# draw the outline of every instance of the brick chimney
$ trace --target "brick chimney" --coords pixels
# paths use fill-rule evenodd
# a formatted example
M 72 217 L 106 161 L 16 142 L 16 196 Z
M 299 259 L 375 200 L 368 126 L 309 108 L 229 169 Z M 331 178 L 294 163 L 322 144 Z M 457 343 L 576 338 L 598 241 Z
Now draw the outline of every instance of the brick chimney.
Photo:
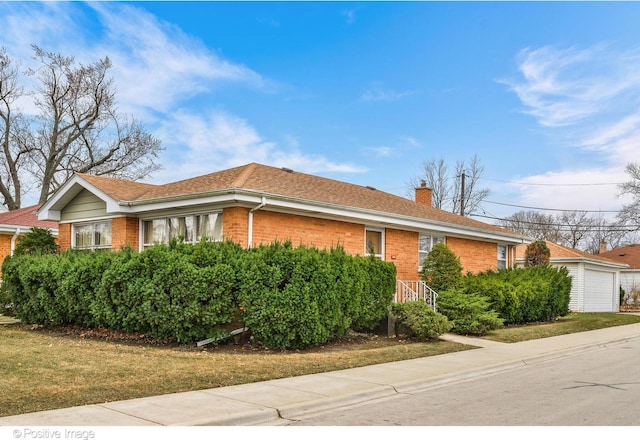
M 601 240 L 599 246 L 599 254 L 603 254 L 603 253 L 607 252 L 607 243 L 605 240 Z
M 432 205 L 432 189 L 427 187 L 426 181 L 422 180 L 419 187 L 415 189 L 415 201 L 419 204 L 431 207 Z

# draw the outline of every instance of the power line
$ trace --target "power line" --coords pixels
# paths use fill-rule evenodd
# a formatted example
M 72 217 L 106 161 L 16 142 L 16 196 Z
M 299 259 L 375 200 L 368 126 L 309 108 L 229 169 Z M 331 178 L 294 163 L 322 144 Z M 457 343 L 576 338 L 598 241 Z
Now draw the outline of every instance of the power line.
M 632 232 L 640 229 L 640 225 L 587 225 L 583 226 L 568 224 L 561 224 L 540 222 L 521 220 L 513 220 L 492 216 L 477 214 L 472 214 L 471 216 L 491 219 L 500 221 L 516 223 L 517 224 L 524 224 L 540 226 L 550 226 L 559 228 L 558 231 L 564 231 L 568 232 L 576 229 L 585 230 L 605 230 L 609 232 Z M 575 228 L 573 229 L 561 229 L 563 228 Z
M 568 209 L 545 208 L 539 207 L 534 207 L 522 205 L 512 204 L 498 202 L 488 201 L 486 200 L 481 203 L 488 203 L 497 205 L 513 207 L 529 209 L 536 210 L 550 211 L 565 212 L 590 212 L 613 213 L 618 213 L 620 210 L 590 210 Z
M 514 181 L 508 181 L 479 177 L 478 180 L 484 180 L 502 183 L 513 184 L 527 186 L 600 186 L 617 185 L 621 185 L 622 183 L 605 182 L 597 183 L 530 183 Z

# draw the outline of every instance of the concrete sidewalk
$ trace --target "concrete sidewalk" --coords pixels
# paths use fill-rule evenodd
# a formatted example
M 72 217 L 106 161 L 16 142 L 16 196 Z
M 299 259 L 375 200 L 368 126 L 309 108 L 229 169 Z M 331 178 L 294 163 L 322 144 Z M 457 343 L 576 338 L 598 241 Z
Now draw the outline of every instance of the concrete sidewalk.
M 587 350 L 596 350 L 606 345 L 620 343 L 640 337 L 640 324 L 628 325 L 511 344 L 507 344 L 447 334 L 441 338 L 479 347 L 471 350 L 430 357 L 330 372 L 235 386 L 172 394 L 26 414 L 0 418 L 0 426 L 167 426 L 171 425 L 192 426 L 206 425 L 229 426 L 272 425 L 283 419 L 294 420 L 306 415 L 403 393 L 414 393 L 445 383 L 503 370 Z

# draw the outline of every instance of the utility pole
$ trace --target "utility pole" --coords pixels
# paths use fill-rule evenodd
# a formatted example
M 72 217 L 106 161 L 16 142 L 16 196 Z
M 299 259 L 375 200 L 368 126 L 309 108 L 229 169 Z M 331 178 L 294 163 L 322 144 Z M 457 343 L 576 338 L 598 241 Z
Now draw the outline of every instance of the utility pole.
M 461 186 L 460 207 L 460 215 L 463 216 L 465 215 L 465 170 L 463 170 L 461 176 Z

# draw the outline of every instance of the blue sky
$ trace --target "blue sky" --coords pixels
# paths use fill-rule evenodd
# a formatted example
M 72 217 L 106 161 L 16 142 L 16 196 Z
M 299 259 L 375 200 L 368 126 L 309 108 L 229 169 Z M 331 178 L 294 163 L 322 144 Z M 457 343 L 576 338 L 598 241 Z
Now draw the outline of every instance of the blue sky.
M 28 66 L 32 43 L 87 63 L 108 55 L 112 61 L 120 109 L 137 117 L 164 143 L 163 168 L 147 181 L 160 184 L 255 161 L 364 185 L 406 196 L 408 180 L 419 175 L 422 161 L 442 158 L 451 165 L 477 154 L 485 167 L 483 186 L 491 188 L 490 202 L 559 209 L 618 210 L 625 200 L 617 197 L 617 183 L 627 180 L 623 167 L 638 159 L 640 135 L 640 3 L 630 2 L 45 2 L 0 2 L 0 45 Z M 484 203 L 486 215 L 499 217 L 511 214 L 521 208 Z

